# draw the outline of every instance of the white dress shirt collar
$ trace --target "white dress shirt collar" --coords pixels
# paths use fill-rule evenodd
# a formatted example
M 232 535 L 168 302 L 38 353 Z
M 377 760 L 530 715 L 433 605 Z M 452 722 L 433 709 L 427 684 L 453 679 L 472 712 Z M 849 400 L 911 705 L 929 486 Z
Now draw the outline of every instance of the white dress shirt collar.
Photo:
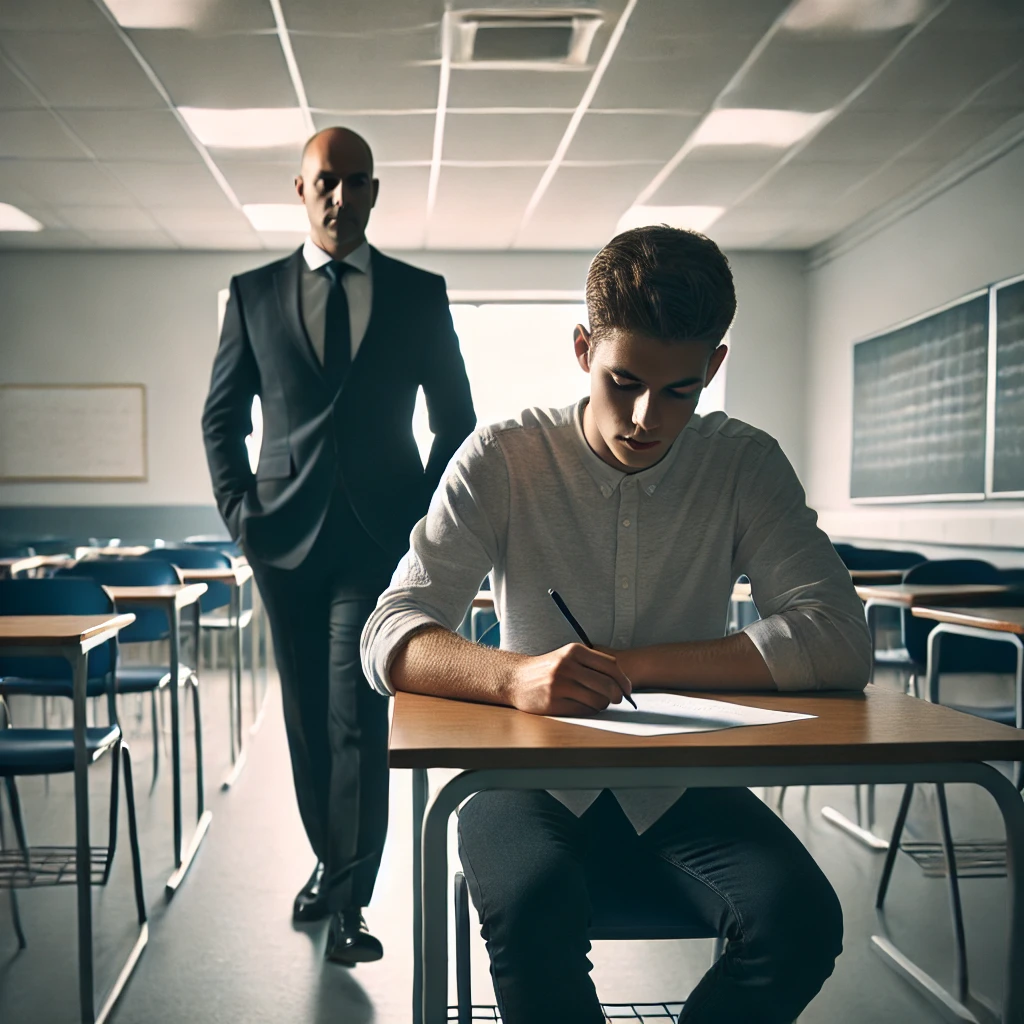
M 311 270 L 316 270 L 325 265 L 332 260 L 331 256 L 313 242 L 312 238 L 307 237 L 302 248 L 303 257 L 307 266 Z M 345 263 L 365 274 L 369 272 L 371 257 L 369 242 L 365 241 L 340 261 Z

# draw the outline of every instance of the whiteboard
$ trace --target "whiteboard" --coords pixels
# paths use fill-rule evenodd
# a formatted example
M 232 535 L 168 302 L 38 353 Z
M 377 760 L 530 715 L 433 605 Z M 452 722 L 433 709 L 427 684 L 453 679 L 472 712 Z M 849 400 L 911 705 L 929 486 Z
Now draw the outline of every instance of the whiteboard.
M 145 386 L 138 384 L 89 384 L 85 385 L 0 385 L 0 479 L 8 481 L 143 481 L 147 479 L 146 406 Z

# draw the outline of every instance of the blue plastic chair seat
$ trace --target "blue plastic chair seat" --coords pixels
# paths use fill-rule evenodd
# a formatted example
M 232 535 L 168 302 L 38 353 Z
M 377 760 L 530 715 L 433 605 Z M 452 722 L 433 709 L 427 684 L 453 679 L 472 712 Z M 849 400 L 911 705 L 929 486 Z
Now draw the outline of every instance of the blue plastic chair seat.
M 54 679 L 38 679 L 10 676 L 0 677 L 0 693 L 7 695 L 27 695 L 39 697 L 56 696 L 71 698 L 73 694 L 73 685 L 70 680 Z M 109 687 L 106 679 L 91 679 L 87 681 L 86 692 L 88 697 L 93 698 L 107 694 Z
M 61 773 L 74 771 L 74 750 L 73 729 L 15 728 L 0 730 L 0 776 L 14 776 Z M 89 762 L 95 762 L 112 748 L 120 738 L 120 730 L 116 725 L 100 727 L 91 727 L 86 729 L 86 744 Z
M 120 666 L 117 673 L 117 689 L 119 693 L 138 693 L 149 692 L 169 685 L 171 678 L 169 666 L 151 665 Z M 187 666 L 179 665 L 179 685 L 183 685 L 190 677 L 192 670 Z

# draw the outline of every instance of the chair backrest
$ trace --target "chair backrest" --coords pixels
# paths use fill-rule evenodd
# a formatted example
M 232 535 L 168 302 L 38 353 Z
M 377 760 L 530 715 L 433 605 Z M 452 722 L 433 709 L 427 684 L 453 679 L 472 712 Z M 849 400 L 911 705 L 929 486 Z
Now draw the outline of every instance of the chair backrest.
M 36 554 L 35 549 L 28 545 L 17 543 L 0 542 L 0 558 L 19 558 L 30 557 Z
M 74 566 L 58 571 L 58 576 L 86 577 L 104 586 L 157 586 L 180 583 L 180 579 L 174 566 L 162 560 L 145 558 L 125 559 L 98 559 L 81 561 Z M 169 625 L 167 615 L 163 609 L 143 606 L 131 607 L 125 604 L 125 608 L 137 616 L 135 622 L 121 631 L 119 637 L 121 643 L 153 642 L 166 639 L 169 635 Z
M 1016 658 L 1014 650 L 1008 645 L 952 635 L 943 638 L 941 650 L 940 672 L 1011 672 L 1015 670 Z M 1001 585 L 1006 582 L 999 570 L 988 562 L 974 559 L 930 560 L 909 569 L 903 574 L 903 583 L 920 585 L 961 584 Z M 926 665 L 928 636 L 937 624 L 933 621 L 916 617 L 908 609 L 901 612 L 903 642 L 910 657 L 922 669 Z
M 179 546 L 156 548 L 147 553 L 147 558 L 160 559 L 182 569 L 231 568 L 231 557 L 218 550 L 202 547 Z M 230 600 L 230 588 L 224 583 L 210 582 L 206 593 L 200 599 L 200 611 L 207 612 L 229 605 Z
M 56 578 L 0 580 L 0 615 L 83 615 L 112 613 L 114 604 L 99 584 L 91 579 Z M 0 659 L 0 676 L 23 676 L 38 679 L 72 679 L 71 663 L 62 658 L 30 658 L 5 656 Z M 100 679 L 112 673 L 116 665 L 117 641 L 112 640 L 93 649 L 88 656 L 88 676 L 90 680 Z
M 183 545 L 187 547 L 196 547 L 216 550 L 233 557 L 240 557 L 242 553 L 240 546 L 229 537 L 220 537 L 209 535 L 196 535 L 185 538 Z
M 901 550 L 862 548 L 847 544 L 835 543 L 834 546 L 847 568 L 865 570 L 903 570 L 926 561 L 925 557 L 918 552 Z
M 67 538 L 52 536 L 42 536 L 37 538 L 26 538 L 21 542 L 32 548 L 35 554 L 44 555 L 71 554 L 77 544 L 82 542 Z

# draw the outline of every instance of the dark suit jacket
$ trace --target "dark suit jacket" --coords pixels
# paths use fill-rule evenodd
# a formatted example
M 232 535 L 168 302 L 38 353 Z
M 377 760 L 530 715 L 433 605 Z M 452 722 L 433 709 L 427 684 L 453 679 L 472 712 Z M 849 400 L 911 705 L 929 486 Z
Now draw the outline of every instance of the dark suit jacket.
M 475 414 L 443 279 L 371 250 L 373 281 L 372 310 L 368 329 L 341 390 L 331 388 L 306 333 L 300 310 L 300 281 L 304 264 L 301 248 L 288 257 L 233 278 L 203 418 L 204 441 L 217 504 L 232 536 L 259 560 L 286 569 L 300 565 L 320 531 L 332 496 L 341 485 L 364 529 L 397 561 L 408 547 L 409 530 L 423 514 L 451 456 L 475 425 Z M 418 387 L 424 387 L 434 441 L 425 471 L 410 427 Z M 262 449 L 255 478 L 251 472 L 243 438 L 251 432 L 251 404 L 254 394 L 261 397 L 264 426 Z

